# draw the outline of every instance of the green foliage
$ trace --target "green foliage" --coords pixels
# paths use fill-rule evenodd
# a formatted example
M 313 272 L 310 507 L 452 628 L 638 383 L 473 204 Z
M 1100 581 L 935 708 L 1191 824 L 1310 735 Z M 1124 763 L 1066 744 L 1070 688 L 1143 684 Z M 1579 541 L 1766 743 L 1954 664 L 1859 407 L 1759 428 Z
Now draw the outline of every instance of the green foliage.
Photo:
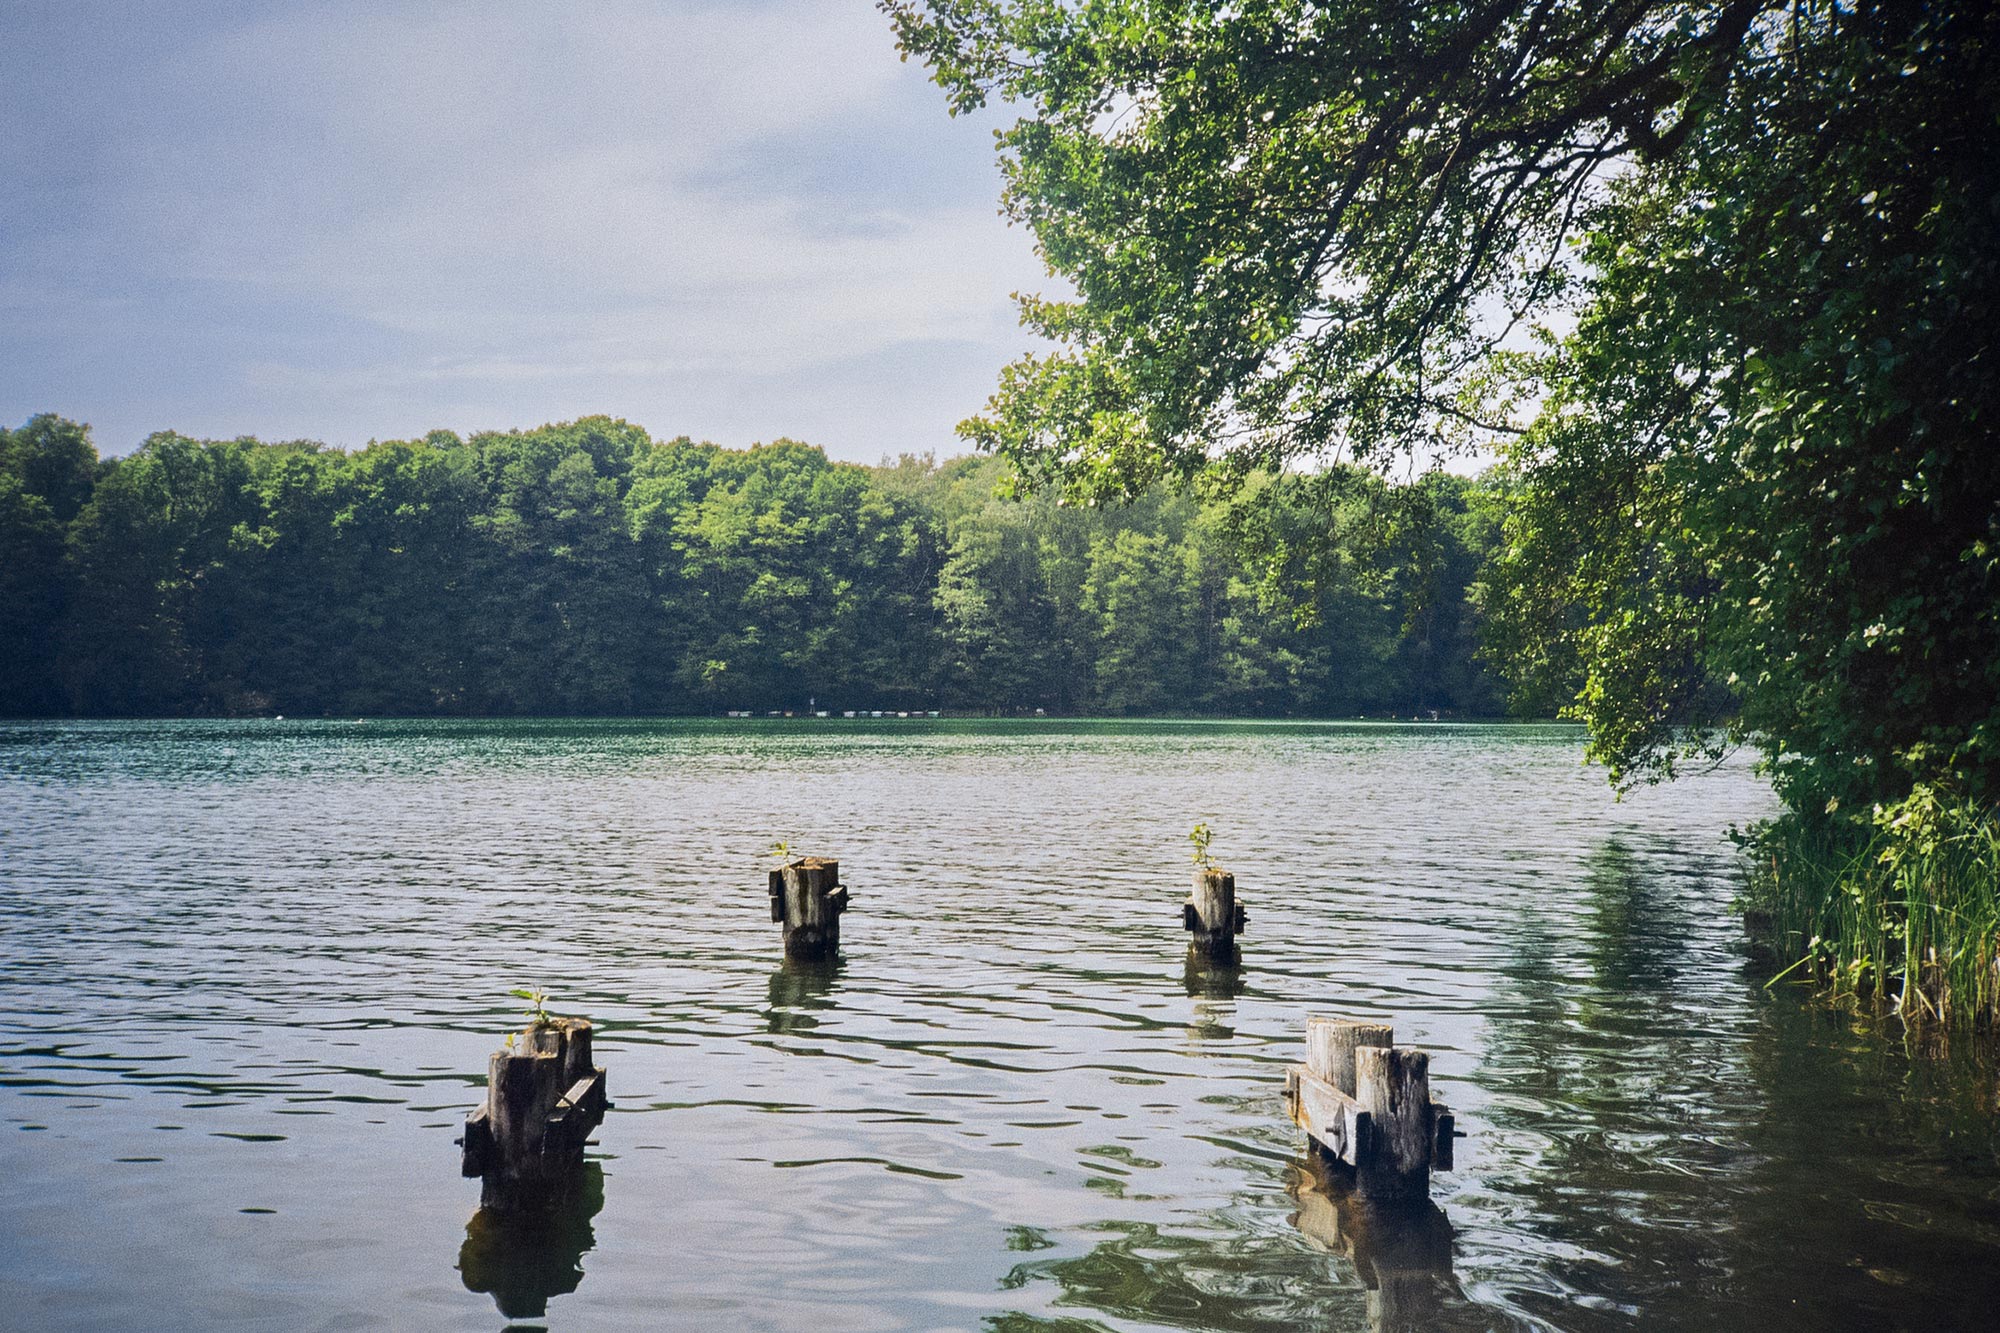
M 1193 692 L 1184 676 L 1197 655 L 1191 640 L 1192 587 L 1189 572 L 1176 547 L 1160 534 L 1139 532 L 1128 528 L 1092 541 L 1080 604 L 1096 632 L 1095 675 L 1098 695 L 1108 712 L 1130 714 L 1159 714 Z
M 511 988 L 509 993 L 513 996 L 529 1002 L 523 1016 L 530 1026 L 546 1025 L 556 1018 L 546 1007 L 546 1002 L 551 997 L 549 993 L 538 988 Z
M 1548 597 L 1541 618 L 1567 619 L 1578 714 L 1591 722 L 1597 750 L 1621 775 L 1670 776 L 1676 760 L 1741 738 L 1758 744 L 1794 809 L 1898 803 L 1926 785 L 1959 790 L 1974 802 L 2000 800 L 2000 768 L 1991 745 L 2000 711 L 2000 589 L 1993 554 L 2000 531 L 2000 460 L 1991 448 L 2000 202 L 1990 110 L 2000 92 L 1992 19 L 1948 6 L 1817 17 L 1771 50 L 1746 54 L 1703 124 L 1707 143 L 1759 143 L 1757 153 L 1690 153 L 1619 183 L 1582 252 L 1595 283 L 1575 333 L 1532 365 L 1549 401 L 1516 455 L 1524 484 L 1514 526 L 1517 585 Z
M 1197 822 L 1187 837 L 1193 848 L 1192 859 L 1195 864 L 1205 870 L 1214 867 L 1215 861 L 1209 851 L 1213 833 L 1209 826 L 1204 822 Z
M 44 497 L 25 488 L 20 477 L 0 469 L 0 715 L 53 711 L 61 701 L 57 675 L 59 627 L 69 592 L 69 581 L 63 561 L 64 531 Z
M 1565 248 L 1619 166 L 1685 152 L 1745 47 L 1768 39 L 1758 3 L 1424 6 L 1282 0 L 1227 6 L 1191 2 L 1066 4 L 1047 0 L 882 0 L 905 52 L 929 63 L 956 114 L 999 98 L 1027 111 L 999 135 L 1009 214 L 1034 229 L 1043 256 L 1080 299 L 1022 301 L 1022 321 L 1058 344 L 1009 368 L 989 409 L 966 432 L 1036 476 L 1094 495 L 1136 493 L 1163 476 L 1195 477 L 1220 460 L 1236 474 L 1336 444 L 1364 455 L 1491 422 L 1480 379 L 1484 351 L 1517 314 L 1561 297 L 1573 274 Z
M 1899 804 L 1856 818 L 1837 811 L 1791 812 L 1745 838 L 1752 871 L 1744 902 L 1754 927 L 1775 950 L 1839 992 L 1891 1002 L 1912 1023 L 1947 1019 L 1991 1028 L 2000 1021 L 2000 815 L 1962 798 L 1924 787 Z
M 1241 488 L 1279 464 L 1342 452 L 1364 461 L 1481 440 L 1506 451 L 1485 525 L 1497 556 L 1471 584 L 1490 652 L 1530 711 L 1558 707 L 1589 724 L 1591 753 L 1625 786 L 1753 744 L 1799 819 L 1828 808 L 1901 810 L 1926 791 L 1949 791 L 1981 820 L 2000 803 L 2000 410 L 2000 152 L 2000 10 L 1974 3 L 1850 5 L 1713 0 L 1419 6 L 1291 0 L 1236 5 L 988 0 L 882 0 L 906 52 L 927 62 L 957 113 L 1002 98 L 1022 113 L 1000 136 L 1008 208 L 1077 299 L 1023 301 L 1023 321 L 1057 345 L 1008 369 L 986 411 L 961 429 L 1036 480 L 1080 497 L 1133 496 L 1165 476 Z M 1258 518 L 1276 583 L 1339 588 L 1351 543 L 1315 554 L 1279 516 Z M 1445 554 L 1419 526 L 1400 550 L 1406 594 L 1399 653 L 1438 641 L 1423 586 Z M 1398 500 L 1420 522 L 1426 493 L 1412 486 Z
M 1239 503 L 1156 494 L 1112 512 L 1050 498 L 1002 499 L 1003 466 L 994 461 L 906 459 L 874 470 L 839 463 L 791 441 L 736 452 L 682 439 L 662 442 L 605 417 L 525 431 L 378 443 L 351 455 L 307 443 L 207 442 L 161 433 L 127 459 L 75 466 L 80 427 L 43 417 L 6 436 L 0 481 L 0 628 L 10 670 L 0 682 L 0 707 L 12 713 L 621 715 L 826 706 L 1012 711 L 1297 714 L 1492 709 L 1492 692 L 1463 632 L 1478 554 L 1453 533 L 1466 483 L 1437 483 L 1444 560 L 1409 561 L 1410 543 L 1364 541 L 1372 530 L 1418 531 L 1384 517 L 1403 492 L 1372 480 L 1338 520 L 1288 498 L 1317 484 L 1309 478 L 1259 479 L 1287 507 L 1284 521 L 1252 519 Z M 1262 542 L 1276 539 L 1345 554 L 1280 579 Z M 29 455 L 71 460 L 28 486 L 14 463 Z M 1312 602 L 1304 622 L 1292 615 L 1295 596 Z M 64 523 L 44 491 L 75 511 Z

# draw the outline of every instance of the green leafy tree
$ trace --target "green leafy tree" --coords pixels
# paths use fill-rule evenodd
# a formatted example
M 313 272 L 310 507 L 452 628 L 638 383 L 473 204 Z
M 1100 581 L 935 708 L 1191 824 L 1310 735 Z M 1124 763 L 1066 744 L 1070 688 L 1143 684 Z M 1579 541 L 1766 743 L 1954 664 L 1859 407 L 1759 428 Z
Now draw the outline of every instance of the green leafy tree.
M 85 427 L 45 413 L 10 431 L 0 427 L 0 715 L 35 715 L 60 709 L 59 649 L 62 620 L 71 595 L 71 577 L 64 560 L 65 528 L 87 501 L 95 483 L 99 463 Z
M 40 499 L 58 525 L 69 525 L 91 496 L 100 467 L 95 447 L 90 441 L 88 427 L 50 414 L 39 414 L 11 432 L 0 428 L 0 472 L 13 475 L 24 493 Z
M 332 517 L 327 577 L 329 602 L 323 671 L 336 710 L 363 715 L 476 712 L 487 696 L 477 670 L 488 655 L 481 646 L 490 627 L 481 622 L 478 573 L 486 560 L 474 524 L 486 497 L 473 451 L 449 432 L 437 432 L 419 441 L 378 442 L 350 458 L 338 476 L 338 508 Z
M 1245 491 L 1275 498 L 1268 523 L 1254 504 L 1151 492 L 1122 508 L 1072 504 L 1048 492 L 1009 499 L 1000 460 L 905 458 L 875 469 L 831 462 L 820 450 L 788 442 L 737 452 L 683 439 L 660 443 L 604 417 L 465 440 L 445 431 L 345 453 L 310 442 L 196 441 L 163 432 L 130 458 L 98 465 L 81 427 L 41 417 L 0 439 L 0 645 L 8 654 L 0 706 L 17 713 L 576 714 L 821 706 L 1273 714 L 1407 709 L 1413 690 L 1462 670 L 1470 645 L 1430 631 L 1422 681 L 1412 673 L 1398 600 L 1408 579 L 1401 547 L 1368 536 L 1399 490 L 1358 472 L 1367 502 L 1318 510 L 1326 479 L 1259 474 Z M 1440 558 L 1423 562 L 1437 606 L 1464 600 L 1451 495 L 1434 504 Z M 1332 570 L 1338 577 L 1307 590 L 1314 614 L 1295 617 L 1276 590 Z M 21 459 L 55 461 L 24 487 Z
M 1533 421 L 1510 450 L 1520 510 L 1482 607 L 1527 623 L 1497 636 L 1514 672 L 1546 693 L 1561 683 L 1620 781 L 1659 775 L 1740 735 L 1758 741 L 1796 808 L 1893 799 L 1934 781 L 1994 801 L 2000 665 L 2000 452 L 1992 449 L 2000 176 L 1992 108 L 2000 103 L 2000 19 L 1987 4 L 1704 3 L 1413 5 L 1277 0 L 1225 7 L 1188 0 L 886 0 L 904 49 L 929 63 L 957 112 L 1003 98 L 1023 112 L 1000 136 L 1009 209 L 1077 298 L 1024 301 L 1023 319 L 1057 345 L 1010 368 L 969 437 L 1076 495 L 1134 495 L 1161 477 L 1246 476 L 1275 462 L 1511 439 L 1528 404 Z M 1419 644 L 1435 597 L 1411 600 L 1429 556 L 1410 545 L 1402 611 Z M 1573 330 L 1522 349 L 1536 323 Z
M 950 553 L 938 576 L 935 602 L 940 612 L 948 698 L 957 707 L 1067 711 L 1079 705 L 1087 634 L 1081 615 L 1081 582 L 1072 577 L 1088 541 L 1074 512 L 1061 510 L 1041 499 L 1014 501 L 992 494 L 997 470 L 989 465 L 978 474 L 985 493 L 983 504 L 960 512 L 950 524 Z
M 635 459 L 651 447 L 643 431 L 605 418 L 590 418 L 530 432 L 478 436 L 469 442 L 489 493 L 471 525 L 482 541 L 472 574 L 477 620 L 475 683 L 485 710 L 509 713 L 622 713 L 632 711 L 640 645 L 636 630 L 646 598 L 646 585 L 631 538 L 623 494 Z
M 204 651 L 226 627 L 230 604 L 215 576 L 226 567 L 237 524 L 255 516 L 246 496 L 252 441 L 202 442 L 160 431 L 103 476 L 71 526 L 67 544 L 77 591 L 64 627 L 63 666 L 66 693 L 78 712 L 122 713 L 203 711 Z
M 1083 607 L 1097 622 L 1094 692 L 1098 706 L 1110 713 L 1141 714 L 1188 709 L 1196 693 L 1194 670 L 1199 659 L 1194 639 L 1193 590 L 1184 552 L 1162 535 L 1127 528 L 1093 542 L 1083 594 Z
M 0 716 L 34 715 L 57 711 L 61 702 L 57 672 L 59 628 L 69 582 L 63 564 L 63 530 L 41 496 L 25 491 L 18 477 L 0 469 Z

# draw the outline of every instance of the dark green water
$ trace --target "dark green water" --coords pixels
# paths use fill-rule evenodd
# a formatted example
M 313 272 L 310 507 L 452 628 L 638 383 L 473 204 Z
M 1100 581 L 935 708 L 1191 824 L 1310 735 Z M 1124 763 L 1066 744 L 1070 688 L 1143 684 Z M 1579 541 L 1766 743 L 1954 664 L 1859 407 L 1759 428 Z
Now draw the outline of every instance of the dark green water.
M 1966 1048 L 1913 1059 L 1889 1032 L 1763 985 L 1737 949 L 1728 825 L 1764 814 L 1770 797 L 1742 767 L 1614 803 L 1566 728 L 909 723 L 181 723 L 0 727 L 0 1326 L 11 1328 L 487 1329 L 616 1329 L 1003 1330 L 1991 1328 L 2000 1305 L 2000 1181 L 1993 1065 Z M 1433 1086 L 1467 1131 L 1429 1233 L 1371 1230 L 1323 1195 L 1279 1096 L 1310 1012 L 1380 1018 L 1432 1053 Z M 613 1096 L 584 1205 L 538 1235 L 499 1233 L 474 1217 L 479 1184 L 459 1179 L 454 1138 L 525 983 L 597 1021 Z M 854 898 L 837 971 L 785 970 L 764 900 L 762 852 L 775 837 L 840 859 Z M 1251 916 L 1239 972 L 1189 972 L 1178 922 L 1189 825 L 1208 820 Z

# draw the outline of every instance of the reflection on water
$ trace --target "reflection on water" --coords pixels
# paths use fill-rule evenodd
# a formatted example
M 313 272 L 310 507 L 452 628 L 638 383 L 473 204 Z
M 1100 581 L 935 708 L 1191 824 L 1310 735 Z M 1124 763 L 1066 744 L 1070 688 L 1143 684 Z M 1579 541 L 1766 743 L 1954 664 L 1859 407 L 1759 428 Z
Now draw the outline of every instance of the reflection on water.
M 806 960 L 785 958 L 772 973 L 769 984 L 769 1004 L 766 1017 L 767 1031 L 773 1034 L 812 1032 L 819 1024 L 815 1012 L 830 1010 L 844 961 L 836 957 Z
M 1245 993 L 1243 969 L 1239 961 L 1224 961 L 1209 958 L 1191 947 L 1187 953 L 1184 985 L 1186 993 L 1193 1002 L 1187 1033 L 1192 1049 L 1206 1043 L 1226 1043 L 1237 1035 L 1235 1021 L 1238 1006 L 1233 1002 Z
M 1216 960 L 1191 946 L 1186 952 L 1184 980 L 1186 994 L 1192 998 L 1207 1000 L 1233 1000 L 1243 995 L 1245 988 L 1244 968 L 1240 960 L 1224 961 Z
M 1983 1328 L 2000 1302 L 2000 1175 L 1993 1062 L 1969 1043 L 1914 1057 L 1889 1032 L 1823 1008 L 1748 966 L 1726 906 L 1736 889 L 1726 829 L 1770 808 L 1763 786 L 1739 767 L 1614 803 L 1566 728 L 1317 725 L 353 722 L 0 725 L 0 1282 L 5 1322 L 38 1329 L 396 1327 L 492 1331 L 494 1298 L 562 1331 L 656 1326 L 904 1330 L 1277 1330 L 1417 1326 L 1538 1329 Z M 596 1051 L 620 1093 L 593 1154 L 605 1187 L 571 1229 L 533 1239 L 464 1225 L 477 1194 L 452 1144 L 524 984 L 597 1021 Z M 1469 1136 L 1433 1186 L 1444 1229 L 1373 1227 L 1301 1171 L 1280 1088 L 1312 1012 L 1377 1019 L 1431 1053 L 1432 1086 Z M 763 850 L 778 836 L 836 853 L 857 897 L 836 967 L 784 966 L 766 901 Z M 1176 911 L 1185 893 L 1185 829 L 1200 818 L 1257 887 L 1256 933 L 1240 967 L 1191 966 Z
M 591 1221 L 604 1207 L 604 1177 L 600 1163 L 586 1162 L 578 1193 L 549 1213 L 504 1213 L 482 1208 L 468 1222 L 456 1265 L 466 1290 L 491 1295 L 500 1313 L 511 1320 L 545 1316 L 550 1298 L 575 1293 L 583 1279 L 582 1258 L 596 1243 Z
M 1344 1257 L 1367 1290 L 1367 1326 L 1372 1333 L 1418 1333 L 1422 1330 L 1484 1327 L 1484 1320 L 1458 1289 L 1452 1266 L 1453 1230 L 1443 1210 L 1429 1200 L 1389 1204 L 1371 1201 L 1355 1193 L 1344 1172 L 1315 1149 L 1295 1165 L 1289 1190 L 1299 1206 L 1293 1220 L 1301 1234 L 1328 1251 Z

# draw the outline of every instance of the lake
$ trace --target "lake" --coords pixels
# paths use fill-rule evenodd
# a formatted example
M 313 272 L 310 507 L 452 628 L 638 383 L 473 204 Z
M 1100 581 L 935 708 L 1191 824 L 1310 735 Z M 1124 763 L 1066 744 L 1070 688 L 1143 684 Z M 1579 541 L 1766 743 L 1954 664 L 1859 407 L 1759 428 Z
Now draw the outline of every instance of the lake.
M 1994 1062 L 1973 1042 L 1912 1053 L 1894 1025 L 1844 1014 L 1747 962 L 1729 906 L 1740 867 L 1726 831 L 1774 810 L 1747 761 L 1616 802 L 1570 727 L 1342 724 L 841 721 L 293 721 L 0 724 L 0 1325 L 27 1328 L 994 1330 L 1988 1328 L 2000 1303 L 2000 1179 Z M 1356 1222 L 1283 1113 L 1283 1075 L 1316 1012 L 1377 1019 L 1431 1054 L 1432 1091 L 1458 1114 L 1457 1169 L 1433 1178 L 1441 1230 L 1419 1245 Z M 551 990 L 550 1009 L 593 1018 L 612 1097 L 577 1208 L 528 1234 L 487 1224 L 453 1142 L 527 985 Z M 839 859 L 853 900 L 836 969 L 784 967 L 764 883 L 772 840 Z M 1190 967 L 1180 923 L 1194 822 L 1207 821 L 1250 917 L 1239 969 Z

